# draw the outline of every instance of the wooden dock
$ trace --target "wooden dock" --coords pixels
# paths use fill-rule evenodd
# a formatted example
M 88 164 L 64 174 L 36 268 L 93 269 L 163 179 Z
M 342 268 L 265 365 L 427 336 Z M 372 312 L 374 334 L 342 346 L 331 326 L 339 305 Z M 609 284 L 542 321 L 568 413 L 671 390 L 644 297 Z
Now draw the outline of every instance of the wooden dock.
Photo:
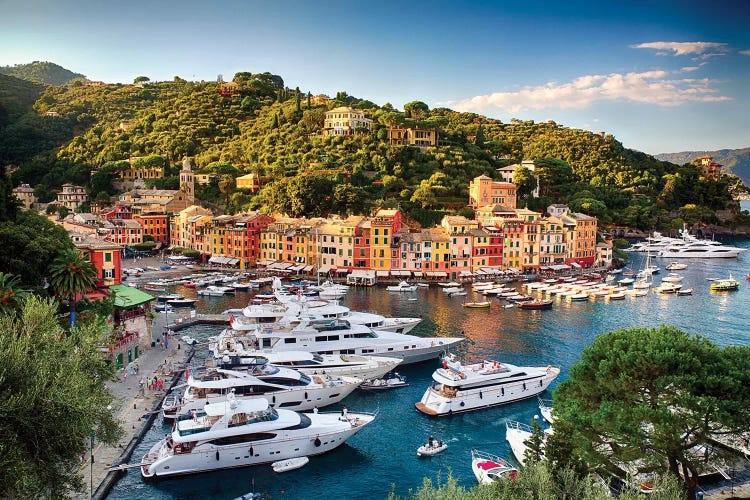
M 175 322 L 167 325 L 167 328 L 175 332 L 199 324 L 229 324 L 230 315 L 220 314 L 198 314 L 194 316 L 184 318 L 180 318 Z

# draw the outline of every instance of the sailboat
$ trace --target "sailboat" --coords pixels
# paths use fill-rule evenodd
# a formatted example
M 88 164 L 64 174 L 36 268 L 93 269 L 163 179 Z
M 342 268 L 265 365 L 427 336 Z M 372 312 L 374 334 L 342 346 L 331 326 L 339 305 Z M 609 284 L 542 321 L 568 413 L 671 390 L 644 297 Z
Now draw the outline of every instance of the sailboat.
M 653 273 L 653 267 L 651 263 L 651 255 L 649 250 L 647 253 L 645 264 L 642 270 L 638 272 L 636 281 L 633 285 L 633 289 L 646 289 L 650 288 L 651 284 L 651 280 Z

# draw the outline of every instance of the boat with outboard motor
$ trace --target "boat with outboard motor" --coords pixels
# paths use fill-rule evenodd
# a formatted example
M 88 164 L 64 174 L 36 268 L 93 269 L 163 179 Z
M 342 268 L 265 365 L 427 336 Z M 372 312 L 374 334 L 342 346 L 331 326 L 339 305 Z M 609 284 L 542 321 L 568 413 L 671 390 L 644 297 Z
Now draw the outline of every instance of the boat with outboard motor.
M 442 366 L 432 374 L 433 382 L 424 394 L 420 402 L 414 404 L 420 412 L 433 416 L 443 416 L 495 406 L 533 397 L 544 391 L 560 372 L 559 367 L 520 367 L 506 363 L 492 361 L 463 365 L 453 354 L 444 358 Z
M 387 291 L 392 292 L 414 292 L 418 289 L 416 285 L 412 285 L 405 281 L 401 281 L 398 285 L 388 286 L 386 288 Z
M 174 476 L 274 462 L 325 453 L 339 446 L 374 420 L 377 415 L 368 413 L 318 413 L 306 414 L 280 408 L 273 408 L 265 398 L 257 398 L 242 400 L 230 395 L 226 401 L 213 403 L 189 416 L 183 416 L 177 421 L 171 434 L 158 442 L 142 457 L 140 465 L 141 474 L 145 478 Z
M 458 337 L 421 337 L 384 331 L 375 331 L 363 325 L 351 324 L 343 319 L 319 320 L 312 320 L 304 318 L 284 318 L 284 320 L 274 324 L 256 325 L 252 328 L 238 327 L 233 321 L 209 346 L 215 358 L 220 358 L 228 348 L 228 341 L 239 342 L 244 346 L 264 352 L 281 352 L 295 350 L 301 350 L 316 353 L 371 355 L 401 358 L 404 364 L 414 363 L 436 358 L 465 339 Z

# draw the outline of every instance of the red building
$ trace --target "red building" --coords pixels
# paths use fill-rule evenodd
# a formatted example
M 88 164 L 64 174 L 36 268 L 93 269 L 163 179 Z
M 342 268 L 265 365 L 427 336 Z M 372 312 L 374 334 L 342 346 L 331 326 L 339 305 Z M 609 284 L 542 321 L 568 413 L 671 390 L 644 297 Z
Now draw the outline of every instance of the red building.
M 482 267 L 499 267 L 503 265 L 503 243 L 504 237 L 503 230 L 496 226 L 485 226 L 479 229 L 472 230 L 471 233 L 473 240 L 472 265 L 472 270 L 475 272 Z
M 96 284 L 97 288 L 107 287 L 113 285 L 117 285 L 122 283 L 122 274 L 121 255 L 123 247 L 117 244 L 95 238 L 91 236 L 79 235 L 74 235 L 72 238 L 74 244 L 84 258 L 92 263 L 97 271 Z
M 365 219 L 355 228 L 355 233 L 353 251 L 354 253 L 353 258 L 354 268 L 370 269 L 370 242 L 371 228 L 370 221 Z

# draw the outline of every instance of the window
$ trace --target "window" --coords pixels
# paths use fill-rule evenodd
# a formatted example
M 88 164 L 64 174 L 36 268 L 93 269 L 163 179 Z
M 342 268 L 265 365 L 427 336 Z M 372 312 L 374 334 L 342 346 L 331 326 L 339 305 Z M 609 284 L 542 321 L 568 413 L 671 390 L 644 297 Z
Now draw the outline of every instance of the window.
M 107 262 L 112 262 L 112 253 L 110 252 L 106 252 L 104 255 L 104 261 Z

